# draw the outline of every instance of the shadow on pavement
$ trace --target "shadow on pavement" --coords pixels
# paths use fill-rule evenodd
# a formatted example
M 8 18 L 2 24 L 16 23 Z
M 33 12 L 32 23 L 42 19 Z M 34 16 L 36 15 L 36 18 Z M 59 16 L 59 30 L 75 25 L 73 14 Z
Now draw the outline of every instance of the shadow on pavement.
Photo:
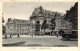
M 78 39 L 74 39 L 68 40 L 61 39 L 59 40 L 66 41 L 78 41 Z
M 64 45 L 53 45 L 53 47 L 68 47 L 70 46 Z
M 12 46 L 19 46 L 24 44 L 25 42 L 26 41 L 22 42 L 19 42 L 11 44 L 3 44 L 4 48 L 6 45 L 7 47 Z
M 38 47 L 43 45 L 40 44 L 30 44 L 26 45 L 22 45 L 24 46 L 33 47 L 37 46 Z

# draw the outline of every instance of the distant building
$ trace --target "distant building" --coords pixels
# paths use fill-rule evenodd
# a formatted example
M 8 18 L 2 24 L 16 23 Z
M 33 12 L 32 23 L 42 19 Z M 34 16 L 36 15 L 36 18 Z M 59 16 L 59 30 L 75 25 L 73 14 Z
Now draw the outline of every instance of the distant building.
M 72 23 L 68 21 L 64 20 L 62 20 L 62 29 L 72 29 Z
M 9 18 L 6 24 L 6 34 L 26 34 L 26 35 L 30 33 L 31 30 L 32 32 L 31 26 L 32 28 L 31 23 L 31 22 L 27 20 L 14 19 Z

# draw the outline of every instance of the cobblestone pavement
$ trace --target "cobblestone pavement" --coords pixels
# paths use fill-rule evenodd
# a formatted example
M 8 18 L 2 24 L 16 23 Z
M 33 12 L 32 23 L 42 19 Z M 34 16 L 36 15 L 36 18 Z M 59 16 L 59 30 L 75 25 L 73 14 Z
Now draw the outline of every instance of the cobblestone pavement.
M 29 36 L 25 37 L 23 36 L 19 38 L 15 37 L 9 38 L 7 39 L 3 39 L 2 43 L 3 41 L 3 46 L 21 46 L 22 48 L 22 46 L 35 47 L 35 46 L 42 47 L 77 47 L 78 45 L 78 40 L 74 39 L 69 41 L 64 41 L 60 35 L 59 37 L 53 36 L 38 36 L 34 37 L 36 36 L 33 37 Z

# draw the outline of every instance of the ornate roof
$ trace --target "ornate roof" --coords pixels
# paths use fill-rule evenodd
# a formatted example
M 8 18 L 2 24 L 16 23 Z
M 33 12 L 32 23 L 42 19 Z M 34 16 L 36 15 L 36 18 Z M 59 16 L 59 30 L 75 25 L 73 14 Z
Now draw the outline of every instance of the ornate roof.
M 39 8 L 39 9 L 43 9 L 41 5 Z

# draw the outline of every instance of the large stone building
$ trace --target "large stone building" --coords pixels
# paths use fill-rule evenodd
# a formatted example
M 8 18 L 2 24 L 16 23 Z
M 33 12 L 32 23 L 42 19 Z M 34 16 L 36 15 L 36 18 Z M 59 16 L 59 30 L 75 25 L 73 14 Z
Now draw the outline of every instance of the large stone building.
M 6 24 L 6 34 L 27 34 L 25 35 L 31 34 L 32 30 L 33 31 L 32 27 L 31 23 L 32 24 L 29 20 L 26 20 L 14 19 L 9 18 Z M 29 30 L 30 28 L 30 32 Z
M 43 22 L 46 18 L 47 22 L 47 23 L 49 26 L 50 28 L 51 21 L 54 17 L 55 18 L 55 22 L 56 24 L 55 29 L 56 31 L 60 30 L 62 26 L 62 22 L 61 22 L 63 18 L 63 14 L 61 13 L 49 11 L 42 8 L 42 6 L 38 7 L 40 8 L 35 8 L 31 16 L 30 15 L 30 20 L 25 20 L 15 19 L 9 18 L 6 24 L 6 34 L 22 34 L 31 35 L 35 34 L 35 27 L 36 21 L 40 21 L 41 26 Z
M 39 8 L 35 8 L 30 18 L 30 20 L 34 23 L 32 24 L 36 24 L 36 21 L 40 21 L 41 26 L 43 22 L 46 18 L 47 22 L 47 24 L 50 25 L 51 23 L 51 21 L 54 17 L 56 20 L 55 21 L 56 25 L 55 30 L 59 30 L 61 26 L 61 21 L 63 17 L 64 14 L 56 12 L 50 11 L 43 9 L 43 7 L 41 5 Z

